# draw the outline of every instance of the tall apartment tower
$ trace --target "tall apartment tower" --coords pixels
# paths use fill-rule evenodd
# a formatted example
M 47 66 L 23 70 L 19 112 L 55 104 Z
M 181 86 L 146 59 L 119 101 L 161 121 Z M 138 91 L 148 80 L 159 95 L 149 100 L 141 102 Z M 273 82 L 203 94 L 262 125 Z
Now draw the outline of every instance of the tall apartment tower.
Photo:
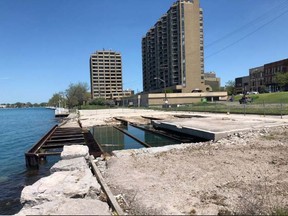
M 122 61 L 121 54 L 117 52 L 113 51 L 108 51 L 102 50 L 104 51 L 98 51 L 90 56 L 90 71 L 91 93 L 92 99 L 99 98 L 111 99 L 120 98 L 122 95 Z
M 204 61 L 203 38 L 203 15 L 202 10 L 199 6 L 199 0 L 178 0 L 169 9 L 146 34 L 142 39 L 142 56 L 143 84 L 144 92 L 161 92 L 165 87 L 170 89 L 174 92 L 179 92 L 188 93 L 193 91 L 194 89 L 207 90 L 204 81 Z

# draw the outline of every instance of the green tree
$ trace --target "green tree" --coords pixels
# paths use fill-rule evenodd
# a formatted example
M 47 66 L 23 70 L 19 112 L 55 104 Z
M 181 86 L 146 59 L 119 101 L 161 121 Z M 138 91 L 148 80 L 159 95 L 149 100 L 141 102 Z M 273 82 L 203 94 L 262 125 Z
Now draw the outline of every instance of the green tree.
M 286 89 L 284 88 L 288 86 L 288 72 L 284 73 L 280 72 L 276 74 L 276 81 L 281 88 L 281 89 L 285 89 L 284 90 Z
M 230 80 L 226 82 L 225 87 L 226 92 L 227 90 L 228 95 L 236 94 L 235 93 L 235 81 L 231 80 Z
M 50 98 L 48 102 L 48 106 L 52 106 L 55 107 L 59 106 L 59 102 L 60 103 L 62 104 L 60 105 L 64 107 L 65 105 L 63 104 L 66 104 L 66 100 L 64 96 L 64 93 L 62 92 L 58 92 L 60 93 L 54 93 L 52 97 Z
M 49 104 L 46 102 L 42 102 L 38 105 L 41 107 L 45 107 Z
M 66 89 L 65 93 L 67 100 L 67 104 L 69 108 L 73 108 L 73 107 L 77 106 L 81 108 L 81 104 L 82 105 L 89 100 L 90 94 L 87 94 L 88 89 L 88 84 L 79 82 L 80 83 L 74 84 L 70 84 L 68 88 L 69 89 Z
M 102 106 L 105 105 L 105 99 L 103 98 L 96 98 L 92 100 L 88 103 L 91 105 L 98 105 Z
M 20 102 L 16 102 L 15 105 L 16 108 L 20 108 L 24 107 L 24 104 Z
M 33 107 L 32 103 L 30 102 L 28 102 L 24 105 L 27 107 Z

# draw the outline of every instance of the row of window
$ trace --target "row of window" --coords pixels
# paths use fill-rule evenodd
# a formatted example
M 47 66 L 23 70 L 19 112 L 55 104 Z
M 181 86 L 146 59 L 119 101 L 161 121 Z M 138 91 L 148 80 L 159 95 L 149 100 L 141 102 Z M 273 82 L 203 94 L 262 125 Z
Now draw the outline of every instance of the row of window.
M 118 62 L 111 62 L 107 63 L 101 62 L 92 62 L 93 67 L 94 65 L 98 66 L 96 65 L 105 66 L 121 66 L 122 64 Z
M 123 93 L 121 92 L 116 92 L 112 90 L 113 91 L 102 91 L 104 90 L 100 91 L 95 90 L 94 92 L 94 96 L 96 94 L 100 94 L 98 93 L 103 94 L 111 94 L 111 93 L 116 95 L 121 94 Z
M 111 69 L 109 68 L 113 69 L 118 68 L 116 69 L 121 69 L 121 65 L 104 65 L 106 66 L 102 65 L 98 65 L 94 64 L 91 66 L 94 68 L 105 69 L 103 68 L 107 69 Z
M 93 82 L 96 83 L 101 83 L 99 82 L 103 83 L 107 83 L 112 82 L 117 80 L 117 82 L 122 82 L 122 78 L 120 77 L 93 77 Z
M 112 67 L 114 68 L 110 67 L 112 68 L 107 67 L 103 68 L 104 67 L 92 67 L 94 73 L 101 72 L 112 72 L 110 73 L 117 72 L 121 72 L 121 69 L 123 68 L 119 67 Z
M 109 59 L 92 59 L 92 62 L 121 62 L 121 60 Z
M 108 70 L 93 70 L 92 73 L 93 75 L 98 76 L 101 74 L 103 74 L 107 76 L 107 75 L 111 76 L 109 75 L 114 75 L 121 76 L 122 75 L 122 71 L 120 70 L 112 70 L 114 71 Z
M 119 54 L 106 52 L 102 53 L 104 52 L 99 52 L 96 54 L 91 56 L 94 57 L 102 58 L 104 57 L 111 56 L 109 57 L 121 58 L 121 56 Z

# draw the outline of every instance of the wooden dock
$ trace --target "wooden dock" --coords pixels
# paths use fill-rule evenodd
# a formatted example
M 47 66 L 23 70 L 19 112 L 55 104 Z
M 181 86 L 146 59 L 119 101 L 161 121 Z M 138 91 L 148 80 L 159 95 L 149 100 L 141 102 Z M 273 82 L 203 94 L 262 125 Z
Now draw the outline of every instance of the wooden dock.
M 26 167 L 34 167 L 39 168 L 39 161 L 46 159 L 47 156 L 56 155 L 60 155 L 63 149 L 63 146 L 68 145 L 87 145 L 89 149 L 89 154 L 95 157 L 99 157 L 103 152 L 100 146 L 96 142 L 93 137 L 90 131 L 82 129 L 81 127 L 60 127 L 56 124 L 51 130 L 38 141 L 29 151 L 25 153 Z

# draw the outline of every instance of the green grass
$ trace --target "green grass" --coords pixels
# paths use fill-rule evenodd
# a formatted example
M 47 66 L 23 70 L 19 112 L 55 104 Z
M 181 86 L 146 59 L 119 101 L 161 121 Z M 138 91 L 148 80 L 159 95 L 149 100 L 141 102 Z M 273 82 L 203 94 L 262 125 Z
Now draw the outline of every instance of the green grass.
M 214 103 L 216 102 L 200 103 L 190 104 L 184 107 L 173 108 L 169 108 L 170 110 L 181 111 L 190 111 L 220 113 L 224 113 L 247 114 L 270 115 L 288 115 L 288 92 L 278 92 L 276 93 L 270 93 L 253 95 L 249 95 L 249 97 L 253 98 L 253 102 L 246 104 L 240 104 L 239 99 L 243 96 L 239 95 L 235 96 L 234 102 L 220 102 Z
M 246 104 L 244 105 L 237 102 L 229 103 L 225 102 L 227 103 L 205 103 L 193 105 L 191 105 L 184 107 L 173 108 L 169 108 L 169 110 L 182 111 L 208 112 L 215 113 L 226 113 L 245 114 L 249 114 L 270 115 L 288 115 L 288 104 L 257 104 L 251 103 L 253 104 Z
M 279 208 L 275 209 L 272 213 L 273 216 L 275 215 L 276 216 L 288 216 L 288 211 L 287 207 L 285 208 Z
M 269 93 L 253 95 L 247 95 L 251 98 L 253 98 L 253 103 L 256 104 L 261 104 L 265 103 L 269 104 L 274 103 L 283 104 L 287 104 L 288 102 L 288 92 L 278 92 L 274 93 Z M 243 96 L 238 95 L 236 96 L 235 97 L 235 101 L 239 101 L 239 99 Z

